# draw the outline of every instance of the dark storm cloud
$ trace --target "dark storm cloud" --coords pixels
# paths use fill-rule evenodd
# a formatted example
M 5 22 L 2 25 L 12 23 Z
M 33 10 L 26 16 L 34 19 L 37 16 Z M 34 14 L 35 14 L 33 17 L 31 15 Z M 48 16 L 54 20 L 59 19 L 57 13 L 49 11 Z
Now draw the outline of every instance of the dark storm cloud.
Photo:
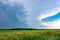
M 18 27 L 16 28 L 21 27 L 25 27 L 26 26 L 27 28 L 27 23 L 25 19 L 26 19 L 26 15 L 24 11 L 24 6 L 22 4 L 18 4 L 17 2 L 11 4 L 7 3 L 2 3 L 4 2 L 0 1 L 0 28 L 13 28 Z

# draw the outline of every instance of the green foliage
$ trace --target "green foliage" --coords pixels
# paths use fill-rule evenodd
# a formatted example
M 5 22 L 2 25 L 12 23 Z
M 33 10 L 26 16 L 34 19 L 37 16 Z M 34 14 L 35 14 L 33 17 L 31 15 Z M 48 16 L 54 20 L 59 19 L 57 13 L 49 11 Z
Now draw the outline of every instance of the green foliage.
M 0 40 L 60 40 L 60 30 L 0 30 Z

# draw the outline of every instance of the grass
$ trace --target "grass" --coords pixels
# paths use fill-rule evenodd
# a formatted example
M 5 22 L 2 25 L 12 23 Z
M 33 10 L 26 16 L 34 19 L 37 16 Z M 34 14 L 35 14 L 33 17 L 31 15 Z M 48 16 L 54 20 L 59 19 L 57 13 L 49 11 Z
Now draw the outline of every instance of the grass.
M 60 40 L 60 30 L 0 30 L 0 40 Z

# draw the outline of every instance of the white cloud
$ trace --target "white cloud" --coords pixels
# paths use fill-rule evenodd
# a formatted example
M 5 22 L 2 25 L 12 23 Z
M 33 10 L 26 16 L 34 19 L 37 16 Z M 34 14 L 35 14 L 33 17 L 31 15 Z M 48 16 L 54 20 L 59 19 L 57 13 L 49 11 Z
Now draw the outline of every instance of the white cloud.
M 52 22 L 46 22 L 48 23 L 44 22 L 41 24 L 47 27 L 44 29 L 60 29 L 60 19 L 58 19 Z
M 52 22 L 42 22 L 41 20 L 47 17 L 53 16 L 57 14 L 59 11 L 60 13 L 60 8 L 55 8 L 50 11 L 48 11 L 41 13 L 41 14 L 38 18 L 40 19 L 38 19 L 40 22 L 40 24 L 45 26 L 45 29 L 60 29 L 60 19 L 57 19 Z

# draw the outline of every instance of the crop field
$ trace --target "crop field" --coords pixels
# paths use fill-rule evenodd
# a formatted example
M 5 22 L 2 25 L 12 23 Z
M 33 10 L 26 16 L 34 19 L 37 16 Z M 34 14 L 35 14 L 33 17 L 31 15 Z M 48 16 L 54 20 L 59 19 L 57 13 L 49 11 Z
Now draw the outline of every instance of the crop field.
M 0 40 L 60 40 L 60 30 L 0 30 Z

